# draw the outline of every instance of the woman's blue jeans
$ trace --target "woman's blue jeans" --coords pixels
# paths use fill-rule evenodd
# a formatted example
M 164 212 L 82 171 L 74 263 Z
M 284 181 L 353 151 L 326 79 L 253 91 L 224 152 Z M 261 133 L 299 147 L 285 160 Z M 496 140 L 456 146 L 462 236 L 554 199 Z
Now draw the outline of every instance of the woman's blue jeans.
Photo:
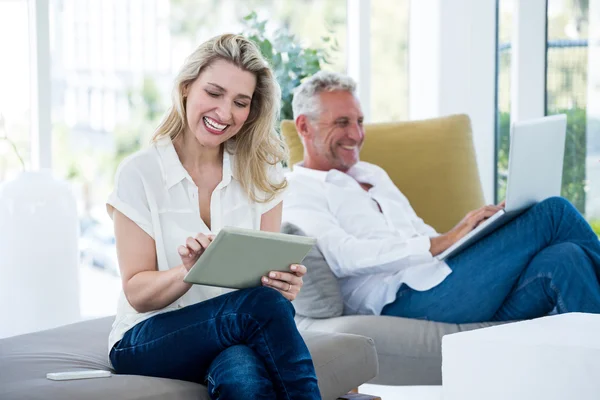
M 174 311 L 160 314 L 141 322 L 128 331 L 110 352 L 110 359 L 117 373 L 141 375 L 177 379 L 207 384 L 212 399 L 321 399 L 311 355 L 294 323 L 294 309 L 290 302 L 274 289 L 259 287 L 230 293 Z
M 579 212 L 565 198 L 553 197 L 537 204 L 508 224 L 446 261 L 453 272 L 439 285 L 427 291 L 418 292 L 405 285 L 401 286 L 394 302 L 385 306 L 381 314 L 453 323 L 462 323 L 529 319 L 544 316 L 554 310 L 559 313 L 574 312 L 600 313 L 600 243 L 597 236 Z

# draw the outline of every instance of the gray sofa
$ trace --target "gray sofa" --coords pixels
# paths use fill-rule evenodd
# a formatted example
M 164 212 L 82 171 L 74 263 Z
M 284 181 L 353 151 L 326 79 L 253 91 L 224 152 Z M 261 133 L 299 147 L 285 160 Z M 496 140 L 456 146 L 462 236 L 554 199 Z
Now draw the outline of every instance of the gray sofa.
M 129 400 L 148 399 L 209 399 L 206 388 L 198 384 L 174 380 L 126 375 L 114 375 L 109 378 L 67 381 L 51 381 L 46 379 L 46 373 L 90 369 L 110 369 L 107 354 L 107 340 L 113 318 L 109 317 L 74 324 L 53 329 L 0 340 L 0 400 L 23 399 L 125 399 Z M 316 332 L 303 332 L 304 338 L 312 354 L 318 377 L 320 390 L 324 400 L 333 400 L 377 375 L 377 357 L 372 340 L 366 337 L 354 335 Z
M 458 325 L 395 317 L 368 315 L 343 316 L 344 307 L 339 283 L 331 271 L 321 251 L 316 245 L 302 261 L 309 271 L 304 278 L 303 288 L 293 303 L 296 310 L 296 323 L 301 331 L 314 331 L 362 335 L 373 339 L 377 350 L 379 363 L 379 374 L 370 383 L 386 385 L 442 385 L 441 366 L 441 342 L 444 335 L 491 326 L 498 323 L 482 323 Z M 287 223 L 282 226 L 282 232 L 295 235 L 304 235 L 303 231 L 293 224 Z

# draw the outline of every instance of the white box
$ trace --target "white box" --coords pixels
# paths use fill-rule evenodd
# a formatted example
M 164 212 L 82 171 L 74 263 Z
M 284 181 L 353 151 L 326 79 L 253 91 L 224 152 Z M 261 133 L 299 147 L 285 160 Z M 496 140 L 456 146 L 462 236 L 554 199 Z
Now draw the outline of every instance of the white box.
M 442 339 L 442 352 L 443 400 L 522 400 L 536 399 L 553 400 L 575 399 L 580 400 L 600 400 L 600 314 L 569 313 L 449 335 Z

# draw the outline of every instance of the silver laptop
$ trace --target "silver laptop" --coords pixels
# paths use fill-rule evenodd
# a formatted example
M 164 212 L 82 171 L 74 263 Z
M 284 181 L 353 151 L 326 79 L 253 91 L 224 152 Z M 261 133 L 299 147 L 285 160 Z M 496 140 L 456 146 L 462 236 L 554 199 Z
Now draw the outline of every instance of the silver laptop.
M 505 208 L 479 224 L 476 228 L 442 253 L 437 256 L 438 260 L 443 260 L 458 253 L 485 236 L 514 219 L 536 203 L 553 196 L 559 196 L 561 191 L 562 175 L 566 133 L 566 116 L 562 114 L 521 122 L 513 123 L 511 133 L 508 173 Z

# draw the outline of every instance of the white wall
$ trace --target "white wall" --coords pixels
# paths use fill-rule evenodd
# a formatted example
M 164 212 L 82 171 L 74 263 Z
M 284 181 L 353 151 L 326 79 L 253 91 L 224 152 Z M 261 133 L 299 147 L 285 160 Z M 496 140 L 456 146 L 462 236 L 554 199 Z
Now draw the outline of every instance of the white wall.
M 31 92 L 31 160 L 33 169 L 52 168 L 52 141 L 51 112 L 50 108 L 51 100 L 50 61 L 49 22 L 49 0 L 29 0 L 29 10 L 30 50 Z
M 357 95 L 361 104 L 365 122 L 370 122 L 370 94 L 371 86 L 370 82 L 371 74 L 370 34 L 371 0 L 347 0 L 347 74 L 357 82 Z
M 545 113 L 546 41 L 546 0 L 514 1 L 513 38 L 511 65 L 511 122 L 543 117 Z
M 440 70 L 441 54 L 440 49 L 441 45 L 440 4 L 441 0 L 424 0 L 416 1 L 412 0 L 410 7 L 409 29 L 409 119 L 424 119 L 439 116 L 440 83 L 441 79 Z
M 495 181 L 495 112 L 496 50 L 496 3 L 491 0 L 420 0 L 411 2 L 409 57 L 409 114 L 411 119 L 422 119 L 460 113 L 468 114 L 471 118 L 479 171 L 486 201 L 490 203 L 494 201 Z

